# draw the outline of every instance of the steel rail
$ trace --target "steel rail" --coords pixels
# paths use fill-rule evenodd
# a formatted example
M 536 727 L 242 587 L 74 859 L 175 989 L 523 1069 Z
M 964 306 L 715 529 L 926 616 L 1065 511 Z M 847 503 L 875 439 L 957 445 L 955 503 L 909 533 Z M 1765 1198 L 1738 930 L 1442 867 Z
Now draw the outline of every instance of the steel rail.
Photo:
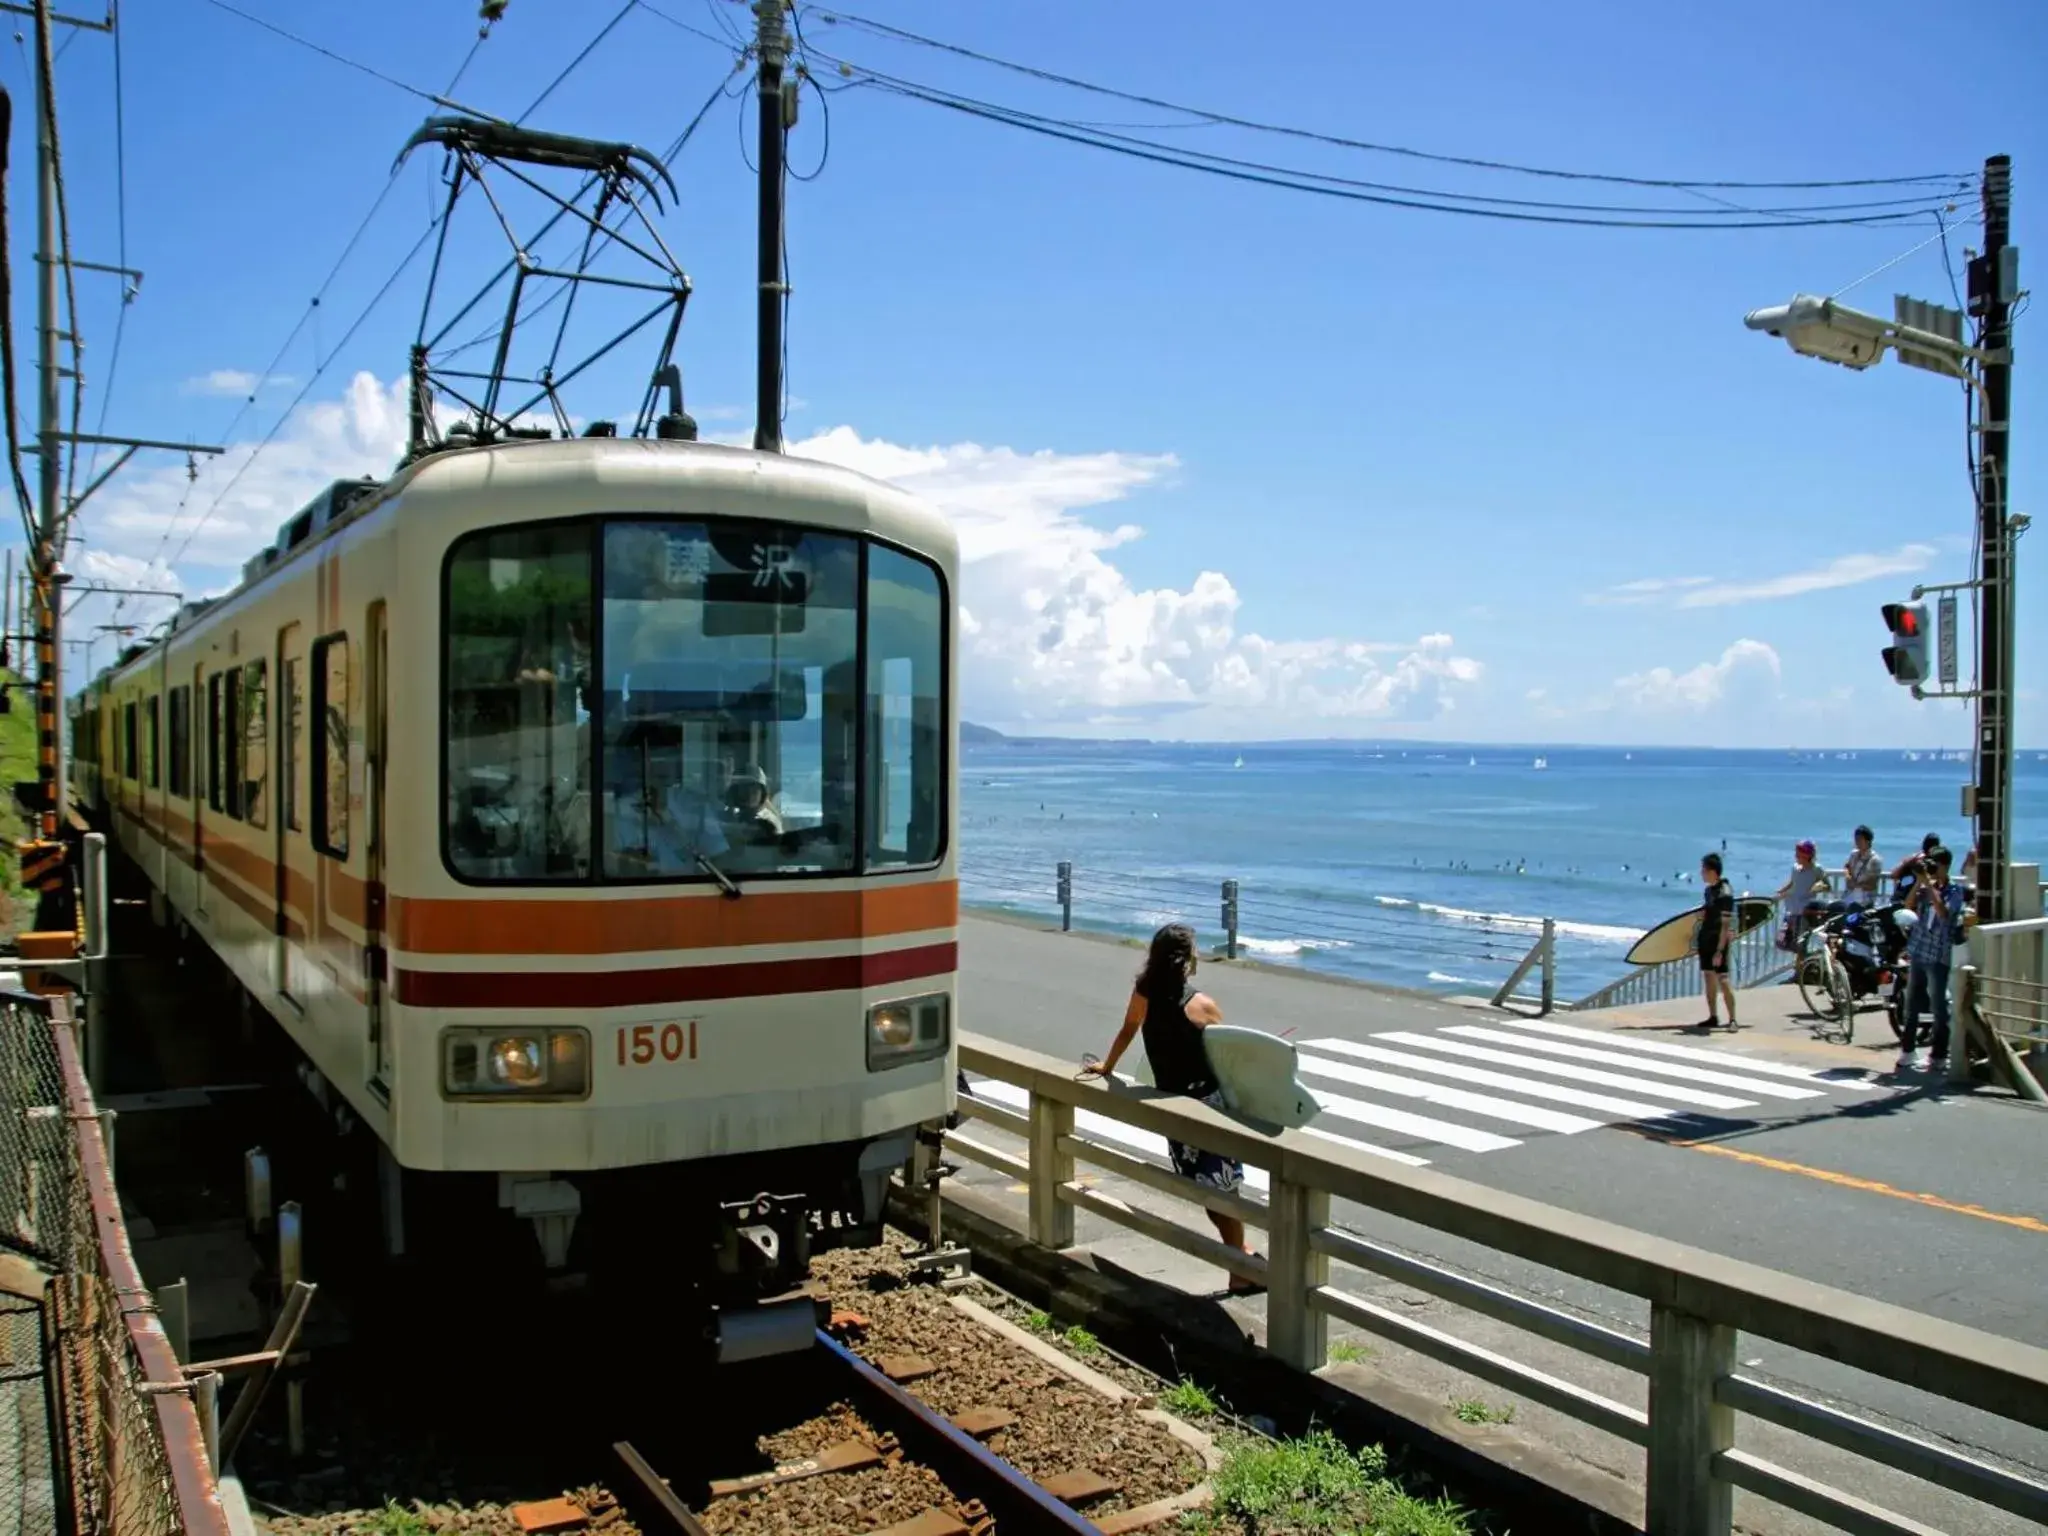
M 1101 1536 L 1098 1527 L 936 1412 L 823 1330 L 816 1335 L 818 1348 L 850 1376 L 871 1417 L 883 1419 L 907 1454 L 935 1470 L 958 1497 L 979 1499 L 1005 1536 L 1036 1536 L 1040 1533 L 1068 1533 L 1072 1536 Z

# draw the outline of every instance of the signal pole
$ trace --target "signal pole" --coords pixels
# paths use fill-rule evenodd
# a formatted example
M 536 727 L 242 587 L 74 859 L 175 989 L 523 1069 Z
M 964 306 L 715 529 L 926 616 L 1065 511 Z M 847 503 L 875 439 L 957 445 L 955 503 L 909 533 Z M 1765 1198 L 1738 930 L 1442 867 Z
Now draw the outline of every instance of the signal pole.
M 779 453 L 782 449 L 782 391 L 783 307 L 786 291 L 783 268 L 786 120 L 782 72 L 790 41 L 783 22 L 784 0 L 756 0 L 759 116 L 759 172 L 757 358 L 757 425 L 754 445 L 757 450 Z
M 2012 532 L 2008 527 L 2008 463 L 2011 387 L 2011 304 L 2017 289 L 2017 249 L 2010 246 L 2010 156 L 1998 155 L 1986 160 L 1981 190 L 1986 239 L 1983 254 L 1969 265 L 1969 304 L 1982 321 L 1981 347 L 1991 357 L 1983 365 L 1978 424 L 1981 445 L 1978 488 L 1982 607 L 1980 642 L 1980 690 L 1976 774 L 1977 910 L 1980 921 L 1996 922 L 2005 914 L 2011 819 L 2014 570 Z

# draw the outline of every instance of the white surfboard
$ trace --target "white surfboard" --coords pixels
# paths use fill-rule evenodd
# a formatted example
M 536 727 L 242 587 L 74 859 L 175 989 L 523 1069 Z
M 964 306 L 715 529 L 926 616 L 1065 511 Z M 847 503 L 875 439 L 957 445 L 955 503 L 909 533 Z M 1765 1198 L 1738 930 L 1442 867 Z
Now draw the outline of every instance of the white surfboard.
M 1216 1024 L 1201 1031 L 1208 1060 L 1230 1109 L 1241 1116 L 1287 1129 L 1297 1129 L 1310 1123 L 1323 1108 L 1312 1092 L 1299 1081 L 1297 1051 L 1291 1042 L 1260 1030 Z

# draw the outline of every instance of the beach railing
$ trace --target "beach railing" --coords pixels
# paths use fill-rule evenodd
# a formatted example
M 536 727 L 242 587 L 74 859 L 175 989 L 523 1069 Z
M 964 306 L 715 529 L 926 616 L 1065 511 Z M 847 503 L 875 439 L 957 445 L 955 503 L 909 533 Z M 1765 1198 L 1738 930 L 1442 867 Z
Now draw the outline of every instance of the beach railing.
M 1373 910 L 1335 910 L 1308 897 L 1244 890 L 1234 877 L 1210 884 L 1179 875 L 1156 877 L 1148 873 L 1078 869 L 1072 860 L 1056 861 L 1046 884 L 1043 869 L 984 856 L 963 864 L 963 896 L 1025 909 L 1049 907 L 1056 911 L 1061 932 L 1074 930 L 1078 914 L 1107 908 L 1145 914 L 1145 921 L 1165 921 L 1175 915 L 1198 918 L 1205 907 L 1215 913 L 1222 939 L 1214 953 L 1227 961 L 1291 959 L 1313 968 L 1318 952 L 1414 951 L 1417 937 L 1415 910 L 1401 916 L 1390 908 L 1406 907 L 1448 919 L 1433 926 L 1427 953 L 1442 964 L 1477 968 L 1470 977 L 1431 974 L 1431 981 L 1469 986 L 1500 1005 L 1551 1011 L 1558 988 L 1558 933 L 1572 931 L 1564 920 L 1419 907 L 1412 901 L 1385 898 Z M 1519 991 L 1533 971 L 1539 976 L 1533 994 Z M 1506 982 L 1496 983 L 1487 972 L 1508 972 Z
M 966 1072 L 1025 1090 L 1023 1111 L 964 1094 L 963 1115 L 1022 1142 L 1021 1155 L 951 1131 L 945 1148 L 1027 1186 L 1029 1240 L 1048 1251 L 1073 1248 L 1080 1210 L 1267 1287 L 1267 1350 L 1298 1370 L 1324 1367 L 1333 1317 L 1644 1448 L 1647 1454 L 1647 1529 L 1669 1536 L 1731 1536 L 1736 1487 L 1845 1531 L 1926 1532 L 1926 1525 L 1741 1448 L 1736 1439 L 1740 1413 L 2029 1520 L 2048 1522 L 2048 1486 L 1942 1443 L 1794 1393 L 1740 1370 L 1739 1336 L 1758 1336 L 2022 1425 L 2048 1430 L 2048 1350 L 1614 1225 L 1425 1168 L 1414 1168 L 1296 1130 L 1267 1136 L 1187 1099 L 1077 1076 L 1071 1063 L 981 1036 L 961 1035 L 958 1060 Z M 1379 1243 L 1333 1220 L 1335 1201 L 1396 1218 L 1647 1302 L 1647 1329 L 1630 1331 L 1594 1322 L 1523 1293 Z M 1333 1284 L 1332 1260 L 1386 1277 L 1590 1358 L 1646 1377 L 1645 1407 L 1615 1399 L 1350 1293 Z M 1269 1173 L 1267 1200 L 1201 1187 L 1154 1161 L 1076 1134 L 1081 1112 L 1222 1154 Z M 1075 1176 L 1083 1162 L 1186 1205 L 1233 1216 L 1270 1235 L 1266 1257 L 1233 1250 L 1179 1218 L 1121 1201 Z
M 2040 1102 L 2048 1099 L 2048 994 L 2048 916 L 1975 926 L 1971 931 L 1971 962 L 1963 968 L 1958 1002 L 1966 1027 L 1982 1030 L 1980 1042 L 1991 1057 L 1994 1072 L 2020 1095 Z M 1957 1049 L 1951 1057 L 1951 1075 L 1968 1075 L 1967 1052 Z
M 1637 969 L 1567 1006 L 1574 1011 L 1649 1004 L 1702 994 L 1698 956 L 1690 955 Z M 1730 980 L 1736 988 L 1746 988 L 1770 984 L 1791 977 L 1795 959 L 1778 948 L 1779 912 L 1774 902 L 1771 920 L 1740 935 L 1730 949 Z

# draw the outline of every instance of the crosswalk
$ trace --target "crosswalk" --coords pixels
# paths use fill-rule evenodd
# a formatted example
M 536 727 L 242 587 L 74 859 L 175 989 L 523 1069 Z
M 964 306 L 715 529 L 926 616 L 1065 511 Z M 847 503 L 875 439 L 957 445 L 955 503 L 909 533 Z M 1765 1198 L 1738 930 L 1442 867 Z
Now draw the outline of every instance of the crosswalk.
M 1826 1072 L 1773 1060 L 1554 1022 L 1488 1017 L 1484 1022 L 1374 1033 L 1364 1040 L 1325 1038 L 1297 1042 L 1300 1074 L 1323 1108 L 1306 1135 L 1411 1166 L 1423 1166 L 1444 1149 L 1480 1154 L 1507 1151 L 1539 1136 L 1572 1136 L 1615 1124 L 1675 1123 L 1753 1111 L 1773 1112 L 1882 1090 L 1882 1085 L 1863 1076 Z M 1163 1137 L 1084 1110 L 1077 1116 L 1076 1135 L 1161 1160 L 1168 1154 Z M 1014 1110 L 1026 1108 L 1027 1091 L 992 1079 L 972 1083 L 974 1096 Z M 1246 1185 L 1256 1192 L 1268 1187 L 1264 1170 L 1246 1169 Z

